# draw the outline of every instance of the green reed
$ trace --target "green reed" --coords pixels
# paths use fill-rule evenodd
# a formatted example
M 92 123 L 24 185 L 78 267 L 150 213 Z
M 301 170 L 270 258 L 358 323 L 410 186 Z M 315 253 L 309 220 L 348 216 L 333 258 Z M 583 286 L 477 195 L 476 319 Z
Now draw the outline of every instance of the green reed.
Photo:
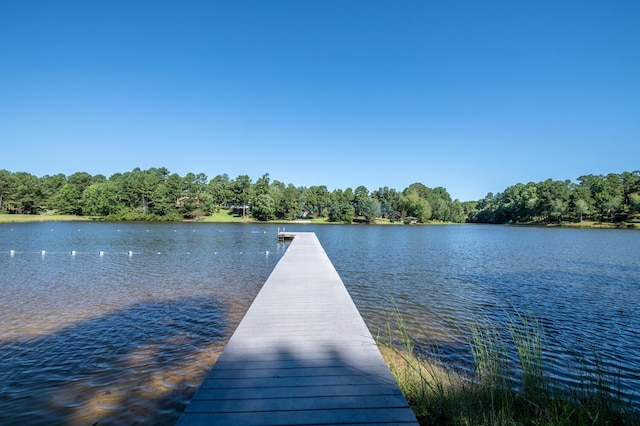
M 445 367 L 437 343 L 421 336 L 429 347 L 429 356 L 415 354 L 416 338 L 410 335 L 399 311 L 395 309 L 388 322 L 385 339 L 379 339 L 382 352 L 395 378 L 421 424 L 430 425 L 640 425 L 640 414 L 637 406 L 617 392 L 620 376 L 616 371 L 607 371 L 599 361 L 590 366 L 578 357 L 572 367 L 582 379 L 574 385 L 561 385 L 544 370 L 544 331 L 535 317 L 517 312 L 507 315 L 507 323 L 500 327 L 487 318 L 476 319 L 469 328 L 466 340 L 474 360 L 475 374 L 466 378 L 449 367 Z M 513 368 L 509 358 L 509 347 L 517 354 L 518 368 Z

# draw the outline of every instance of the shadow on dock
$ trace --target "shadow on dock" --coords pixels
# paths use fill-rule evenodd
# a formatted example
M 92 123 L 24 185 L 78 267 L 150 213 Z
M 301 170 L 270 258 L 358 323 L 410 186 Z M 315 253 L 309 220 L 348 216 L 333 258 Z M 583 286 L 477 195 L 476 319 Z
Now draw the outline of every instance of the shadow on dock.
M 313 354 L 297 352 L 293 347 L 283 346 L 252 355 L 223 355 L 224 359 L 214 367 L 185 411 L 177 425 L 218 424 L 245 425 L 362 424 L 416 424 L 415 419 L 397 385 L 388 372 L 381 369 L 379 364 L 363 362 L 363 358 L 352 359 L 353 350 L 342 347 L 326 347 Z

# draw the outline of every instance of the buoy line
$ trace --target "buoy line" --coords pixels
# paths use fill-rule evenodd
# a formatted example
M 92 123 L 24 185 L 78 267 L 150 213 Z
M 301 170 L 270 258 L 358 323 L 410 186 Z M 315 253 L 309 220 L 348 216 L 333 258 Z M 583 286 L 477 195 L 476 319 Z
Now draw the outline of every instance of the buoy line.
M 0 254 L 7 254 L 12 257 L 19 255 L 41 255 L 42 257 L 56 255 L 69 255 L 73 257 L 79 256 L 96 255 L 100 257 L 115 255 L 116 257 L 118 255 L 132 257 L 135 255 L 142 255 L 151 253 L 158 255 L 169 253 L 160 251 L 154 252 L 135 252 L 131 250 L 124 252 L 110 252 L 102 250 L 96 251 L 79 251 L 75 250 L 67 251 L 49 251 L 45 250 L 37 251 L 21 251 L 11 250 L 6 252 L 0 252 Z M 267 250 L 261 250 L 263 251 L 253 252 L 256 254 L 261 254 L 267 256 L 275 252 Z M 239 251 L 235 254 L 243 255 L 253 253 L 250 252 Z M 219 251 L 214 251 L 212 255 L 218 255 Z M 191 252 L 185 252 L 186 255 L 191 255 Z M 279 254 L 281 250 L 277 250 L 275 253 Z

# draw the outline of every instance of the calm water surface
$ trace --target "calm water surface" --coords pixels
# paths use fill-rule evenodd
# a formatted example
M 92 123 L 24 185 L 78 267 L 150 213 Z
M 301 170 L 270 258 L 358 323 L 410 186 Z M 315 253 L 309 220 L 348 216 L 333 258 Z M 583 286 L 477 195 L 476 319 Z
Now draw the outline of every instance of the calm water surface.
M 0 424 L 173 424 L 221 350 L 287 246 L 276 242 L 277 225 L 80 223 L 0 224 Z M 567 381 L 573 380 L 571 369 L 577 355 L 589 363 L 592 348 L 607 366 L 619 372 L 622 390 L 629 396 L 640 391 L 640 233 L 629 231 L 555 229 L 484 226 L 391 227 L 295 225 L 286 231 L 315 231 L 374 335 L 385 328 L 394 303 L 417 338 L 438 343 L 448 363 L 469 370 L 471 357 L 462 337 L 466 326 L 483 315 L 500 324 L 513 309 L 536 315 L 545 327 L 550 371 Z

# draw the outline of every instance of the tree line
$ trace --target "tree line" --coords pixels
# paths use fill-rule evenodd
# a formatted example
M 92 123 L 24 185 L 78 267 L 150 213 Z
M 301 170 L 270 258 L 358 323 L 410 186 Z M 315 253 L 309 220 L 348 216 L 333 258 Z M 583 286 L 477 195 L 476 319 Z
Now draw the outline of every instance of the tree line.
M 276 219 L 291 220 L 298 218 L 324 218 L 332 222 L 375 222 L 379 217 L 391 220 L 423 223 L 428 221 L 490 223 L 558 222 L 563 221 L 581 222 L 586 219 L 595 221 L 622 222 L 640 213 L 640 171 L 580 176 L 576 182 L 547 179 L 541 182 L 518 183 L 497 194 L 490 193 L 481 200 L 464 202 L 453 200 L 444 187 L 430 188 L 421 183 L 414 183 L 401 191 L 386 186 L 370 192 L 366 187 L 329 190 L 325 185 L 300 187 L 273 180 L 267 172 L 254 182 L 247 174 L 232 179 L 225 173 L 210 179 L 202 173 L 181 176 L 163 167 L 144 170 L 137 168 L 125 173 L 117 173 L 109 177 L 80 172 L 67 176 L 63 174 L 39 177 L 29 173 L 0 170 L 0 213 L 35 214 L 46 212 L 84 216 L 98 216 L 113 220 L 181 220 L 209 215 L 224 207 L 237 214 L 265 221 Z
M 125 173 L 117 173 L 109 177 L 80 172 L 67 176 L 63 174 L 39 177 L 29 173 L 0 170 L 0 211 L 4 213 L 25 214 L 39 214 L 45 212 L 83 216 L 98 216 L 113 220 L 165 220 L 172 221 L 209 215 L 224 207 L 239 215 L 250 216 L 261 221 L 277 219 L 290 220 L 298 218 L 325 218 L 332 222 L 373 222 L 380 217 L 395 221 L 414 221 L 423 223 L 431 220 L 451 222 L 464 222 L 466 218 L 462 203 L 452 199 L 444 187 L 430 188 L 420 183 L 415 183 L 401 191 L 386 187 L 371 192 L 364 186 L 329 191 L 326 186 L 297 187 L 271 178 L 267 172 L 254 182 L 247 174 L 232 179 L 225 173 L 210 179 L 203 173 L 191 173 L 181 176 L 163 167 L 144 170 L 137 168 Z
M 516 184 L 495 195 L 491 193 L 478 202 L 466 203 L 467 221 L 481 223 L 559 222 L 564 221 L 581 222 L 586 219 L 595 221 L 618 222 L 627 221 L 640 212 L 640 170 L 618 174 L 596 175 L 591 174 L 578 177 L 577 182 L 553 180 L 549 179 L 538 183 Z

